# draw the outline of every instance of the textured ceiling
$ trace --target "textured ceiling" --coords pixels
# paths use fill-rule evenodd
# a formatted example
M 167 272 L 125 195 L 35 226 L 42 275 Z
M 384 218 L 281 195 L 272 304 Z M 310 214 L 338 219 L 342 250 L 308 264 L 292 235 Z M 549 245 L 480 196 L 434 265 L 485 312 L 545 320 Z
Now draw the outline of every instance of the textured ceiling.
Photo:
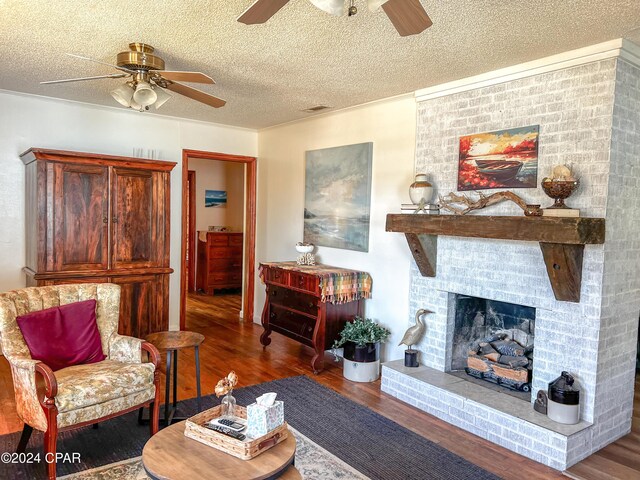
M 337 18 L 324 13 L 305 0 L 292 0 L 265 25 L 246 26 L 235 21 L 253 0 L 146 0 L 128 1 L 106 0 L 0 0 L 0 89 L 4 89 L 118 107 L 108 92 L 123 82 L 120 78 L 70 84 L 40 86 L 39 81 L 113 73 L 108 67 L 64 56 L 65 52 L 80 54 L 115 64 L 116 53 L 126 50 L 130 41 L 152 44 L 168 69 L 201 71 L 212 76 L 218 85 L 192 85 L 229 101 L 224 108 L 214 109 L 177 95 L 156 113 L 252 128 L 261 128 L 310 116 L 300 110 L 322 104 L 338 109 L 399 94 L 620 37 L 640 43 L 640 0 L 477 0 L 421 1 L 435 24 L 424 33 L 410 37 L 400 38 L 383 12 L 372 14 L 366 8 L 366 0 L 355 0 L 361 11 L 356 17 Z

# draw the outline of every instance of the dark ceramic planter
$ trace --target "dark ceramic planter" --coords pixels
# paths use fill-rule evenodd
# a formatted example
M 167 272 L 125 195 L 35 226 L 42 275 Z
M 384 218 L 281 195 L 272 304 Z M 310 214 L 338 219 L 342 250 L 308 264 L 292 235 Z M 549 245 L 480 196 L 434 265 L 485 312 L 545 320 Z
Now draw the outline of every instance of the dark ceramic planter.
M 370 343 L 363 346 L 357 346 L 357 344 L 352 342 L 346 342 L 343 347 L 344 349 L 344 358 L 351 361 L 365 363 L 374 362 L 379 360 L 380 343 Z

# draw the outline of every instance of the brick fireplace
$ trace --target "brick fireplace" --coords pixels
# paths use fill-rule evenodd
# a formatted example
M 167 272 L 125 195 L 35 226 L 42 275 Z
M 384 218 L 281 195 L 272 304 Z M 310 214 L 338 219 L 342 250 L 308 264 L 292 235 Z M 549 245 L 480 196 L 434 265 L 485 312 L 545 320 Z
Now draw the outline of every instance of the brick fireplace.
M 437 247 L 437 276 L 423 277 L 414 263 L 411 268 L 410 313 L 424 307 L 436 313 L 426 317 L 427 333 L 417 348 L 421 351 L 421 367 L 407 370 L 400 359 L 383 365 L 382 390 L 424 411 L 539 462 L 563 470 L 631 431 L 638 317 L 640 310 L 640 243 L 637 239 L 640 213 L 640 48 L 622 41 L 594 47 L 592 56 L 585 52 L 547 62 L 547 67 L 489 85 L 484 81 L 470 86 L 418 92 L 416 172 L 426 172 L 441 195 L 456 191 L 458 139 L 463 135 L 529 125 L 540 125 L 538 182 L 557 164 L 572 164 L 582 183 L 579 190 L 567 203 L 581 210 L 581 216 L 606 218 L 606 240 L 604 245 L 586 245 L 584 253 L 580 302 L 556 301 L 537 242 L 528 242 L 439 236 Z M 535 308 L 535 346 L 533 358 L 532 400 L 522 400 L 495 390 L 478 391 L 483 388 L 447 372 L 451 369 L 455 326 L 455 298 L 469 296 Z M 572 426 L 560 425 L 533 411 L 531 404 L 537 391 L 544 388 L 564 370 L 573 373 L 581 389 L 582 422 Z M 530 203 L 548 206 L 552 201 L 539 188 L 513 190 Z M 473 215 L 522 215 L 521 211 L 512 204 L 500 204 Z

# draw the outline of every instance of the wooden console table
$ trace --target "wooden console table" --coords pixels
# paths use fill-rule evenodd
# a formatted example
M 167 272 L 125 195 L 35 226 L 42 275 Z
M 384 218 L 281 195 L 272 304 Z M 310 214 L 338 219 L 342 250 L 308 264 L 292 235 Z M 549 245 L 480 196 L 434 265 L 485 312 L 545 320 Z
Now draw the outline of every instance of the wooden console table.
M 266 286 L 266 298 L 262 316 L 263 333 L 260 339 L 264 348 L 271 343 L 270 334 L 274 331 L 315 349 L 311 363 L 314 373 L 320 372 L 324 365 L 324 352 L 338 337 L 345 323 L 357 316 L 362 316 L 364 311 L 364 299 L 370 298 L 372 281 L 369 273 L 323 265 L 307 266 L 300 266 L 293 262 L 280 262 L 260 264 L 260 276 Z

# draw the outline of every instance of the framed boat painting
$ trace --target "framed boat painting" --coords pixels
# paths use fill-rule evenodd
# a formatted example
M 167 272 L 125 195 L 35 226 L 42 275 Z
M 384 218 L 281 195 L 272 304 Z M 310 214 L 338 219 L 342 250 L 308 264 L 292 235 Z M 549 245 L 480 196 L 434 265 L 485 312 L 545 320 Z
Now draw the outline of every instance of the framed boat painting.
M 537 188 L 539 125 L 530 126 L 470 135 L 459 137 L 458 191 L 479 190 L 505 188 Z

